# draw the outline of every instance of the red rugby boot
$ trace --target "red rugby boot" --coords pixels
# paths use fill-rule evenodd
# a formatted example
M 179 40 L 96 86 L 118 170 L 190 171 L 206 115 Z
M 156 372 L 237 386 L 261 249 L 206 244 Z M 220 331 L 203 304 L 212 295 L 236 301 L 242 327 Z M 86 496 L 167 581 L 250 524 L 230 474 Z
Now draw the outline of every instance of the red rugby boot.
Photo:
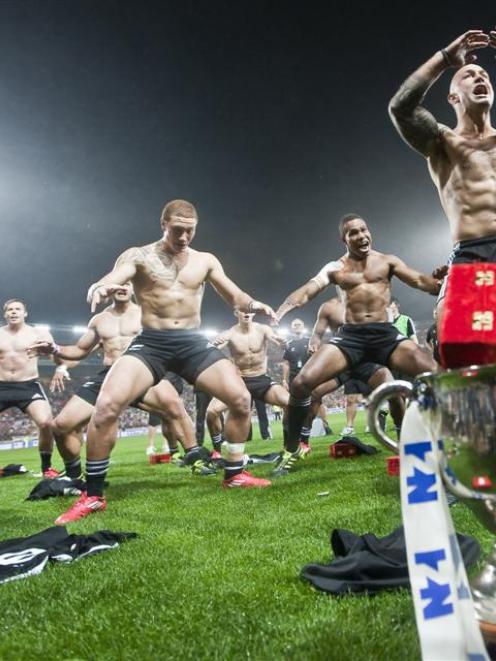
M 64 513 L 55 520 L 55 525 L 62 525 L 79 520 L 93 513 L 105 510 L 107 505 L 105 497 L 95 496 L 88 496 L 86 492 L 83 492 L 78 500 Z
M 266 479 L 255 477 L 247 471 L 243 471 L 227 479 L 223 480 L 222 485 L 225 488 L 232 488 L 239 487 L 243 488 L 262 487 L 267 487 L 271 485 L 271 481 Z
M 49 479 L 53 479 L 58 477 L 62 474 L 54 468 L 50 467 L 42 473 L 43 477 L 44 478 Z

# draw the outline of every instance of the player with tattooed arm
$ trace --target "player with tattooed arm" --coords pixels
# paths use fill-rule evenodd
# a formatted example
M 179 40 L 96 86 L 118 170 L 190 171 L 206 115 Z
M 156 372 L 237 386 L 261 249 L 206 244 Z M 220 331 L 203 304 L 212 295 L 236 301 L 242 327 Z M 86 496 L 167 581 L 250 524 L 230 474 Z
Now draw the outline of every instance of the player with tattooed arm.
M 494 98 L 493 88 L 487 71 L 476 63 L 475 51 L 490 46 L 496 49 L 496 30 L 486 34 L 481 30 L 469 30 L 432 56 L 407 78 L 390 102 L 389 109 L 392 120 L 399 133 L 408 144 L 426 158 L 430 175 L 437 188 L 441 202 L 449 223 L 454 246 L 448 264 L 478 262 L 496 262 L 496 130 L 491 126 L 490 112 Z M 436 80 L 448 69 L 456 69 L 451 80 L 448 101 L 455 111 L 457 123 L 454 129 L 439 123 L 423 105 L 425 95 Z
M 118 259 L 112 271 L 89 288 L 88 299 L 92 310 L 127 281 L 132 282 L 136 298 L 142 310 L 142 331 L 132 342 L 123 356 L 114 363 L 103 384 L 88 429 L 87 460 L 86 468 L 88 491 L 64 516 L 65 522 L 79 519 L 106 507 L 103 489 L 111 452 L 116 440 L 118 416 L 122 410 L 161 380 L 167 370 L 171 370 L 199 388 L 224 401 L 229 408 L 224 430 L 227 446 L 224 487 L 266 487 L 270 481 L 256 478 L 243 470 L 244 443 L 249 431 L 251 398 L 234 365 L 199 332 L 201 303 L 205 284 L 210 283 L 231 308 L 250 312 L 261 311 L 275 319 L 275 314 L 270 307 L 253 299 L 227 277 L 218 259 L 213 254 L 195 251 L 189 246 L 194 237 L 198 221 L 197 211 L 191 203 L 183 200 L 174 200 L 165 205 L 161 217 L 162 237 L 154 243 L 125 251 Z

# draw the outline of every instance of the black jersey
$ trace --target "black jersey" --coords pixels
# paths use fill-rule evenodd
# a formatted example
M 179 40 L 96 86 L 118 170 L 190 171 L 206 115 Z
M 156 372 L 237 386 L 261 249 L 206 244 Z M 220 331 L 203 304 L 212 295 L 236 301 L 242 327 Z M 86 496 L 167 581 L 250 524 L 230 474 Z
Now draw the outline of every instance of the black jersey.
M 10 581 L 38 574 L 43 570 L 49 560 L 67 563 L 102 551 L 116 548 L 123 541 L 136 537 L 136 533 L 125 533 L 103 530 L 87 535 L 68 534 L 66 527 L 54 526 L 28 537 L 9 539 L 0 542 L 0 584 Z
M 288 361 L 290 367 L 289 372 L 289 380 L 291 381 L 298 373 L 309 358 L 308 351 L 308 346 L 310 338 L 307 336 L 300 338 L 293 338 L 288 341 L 286 349 L 282 359 Z

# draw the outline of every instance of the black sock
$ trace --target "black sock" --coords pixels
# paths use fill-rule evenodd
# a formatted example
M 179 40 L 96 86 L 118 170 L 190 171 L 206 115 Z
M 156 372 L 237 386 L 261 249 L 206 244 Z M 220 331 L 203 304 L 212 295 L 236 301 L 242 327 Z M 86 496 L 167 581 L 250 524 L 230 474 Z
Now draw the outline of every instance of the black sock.
M 288 445 L 287 444 L 288 436 L 288 429 L 287 425 L 284 425 L 283 428 L 283 436 L 284 446 Z
M 49 452 L 40 451 L 41 467 L 41 471 L 44 472 L 51 468 L 51 460 L 52 454 L 53 453 Z
M 209 462 L 210 458 L 210 452 L 205 447 L 196 445 L 192 447 L 185 450 L 184 459 L 184 463 L 187 465 L 192 466 L 196 461 L 200 460 L 204 462 Z
M 64 461 L 66 475 L 73 479 L 81 477 L 81 460 L 82 459 L 78 458 L 71 461 Z
M 312 398 L 300 399 L 290 396 L 290 399 L 288 407 L 288 438 L 285 446 L 287 450 L 293 453 L 297 451 L 299 446 L 302 427 L 307 417 Z
M 224 467 L 224 479 L 228 479 L 233 477 L 238 474 L 242 473 L 244 465 L 244 460 L 242 459 L 237 461 L 232 461 L 226 460 Z
M 199 450 L 200 450 L 200 446 L 196 445 L 184 450 L 184 459 L 187 464 L 191 464 L 194 463 L 197 459 L 201 458 Z
M 98 496 L 102 498 L 103 494 L 105 478 L 110 464 L 110 459 L 108 456 L 106 459 L 94 461 L 86 461 L 86 470 L 87 492 L 87 496 Z
M 211 438 L 212 444 L 214 449 L 219 452 L 221 451 L 222 443 L 223 442 L 222 437 L 222 433 L 217 433 L 219 434 L 212 435 Z
M 300 437 L 301 442 L 308 444 L 311 430 L 311 428 L 304 426 L 303 426 L 301 430 Z

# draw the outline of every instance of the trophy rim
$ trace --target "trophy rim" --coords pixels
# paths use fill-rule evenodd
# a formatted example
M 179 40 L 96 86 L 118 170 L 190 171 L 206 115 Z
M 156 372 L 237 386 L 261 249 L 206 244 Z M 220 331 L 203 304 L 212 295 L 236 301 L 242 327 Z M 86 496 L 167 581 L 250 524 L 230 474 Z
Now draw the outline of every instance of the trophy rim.
M 471 365 L 459 368 L 448 369 L 437 372 L 430 371 L 419 374 L 414 381 L 417 383 L 425 383 L 429 385 L 446 385 L 467 384 L 467 379 L 482 380 L 492 377 L 496 378 L 496 363 L 480 365 Z

